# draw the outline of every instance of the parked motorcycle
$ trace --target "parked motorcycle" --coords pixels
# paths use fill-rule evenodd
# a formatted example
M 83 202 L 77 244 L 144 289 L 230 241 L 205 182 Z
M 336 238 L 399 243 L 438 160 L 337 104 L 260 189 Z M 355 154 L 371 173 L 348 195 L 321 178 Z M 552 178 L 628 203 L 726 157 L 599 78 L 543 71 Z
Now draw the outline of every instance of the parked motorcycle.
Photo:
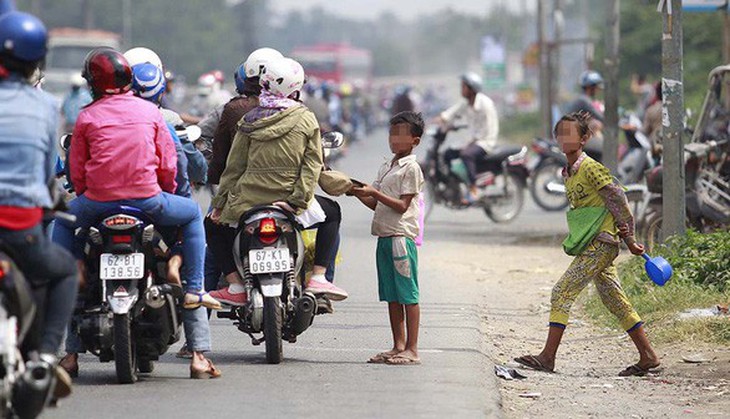
M 298 336 L 308 329 L 318 311 L 317 300 L 313 294 L 304 292 L 304 276 L 303 267 L 305 254 L 300 225 L 294 215 L 276 206 L 265 205 L 251 209 L 241 217 L 237 231 L 232 254 L 239 273 L 243 280 L 248 299 L 245 305 L 217 312 L 217 317 L 231 319 L 239 330 L 249 336 L 253 345 L 265 344 L 267 363 L 278 364 L 283 360 L 283 339 L 294 344 Z M 332 149 L 340 147 L 344 142 L 344 138 L 340 132 L 330 132 L 322 135 L 323 148 Z M 253 336 L 260 333 L 264 336 L 259 337 Z
M 477 163 L 478 174 L 476 181 L 479 191 L 479 198 L 472 204 L 465 203 L 464 198 L 468 192 L 467 187 L 469 183 L 465 166 L 460 159 L 454 159 L 448 165 L 441 150 L 449 131 L 456 131 L 464 127 L 453 127 L 448 130 L 436 129 L 428 130 L 433 140 L 421 167 L 425 176 L 426 184 L 424 191 L 425 216 L 427 220 L 435 204 L 440 204 L 452 209 L 464 209 L 474 207 L 482 208 L 487 216 L 496 223 L 510 222 L 518 216 L 522 209 L 524 201 L 524 190 L 527 184 L 528 172 L 526 165 L 527 148 L 516 146 L 501 146 Z
M 686 221 L 688 226 L 702 232 L 710 231 L 730 225 L 730 182 L 727 177 L 723 175 L 723 169 L 728 163 L 728 139 L 717 141 L 710 141 L 703 143 L 690 143 L 685 145 L 686 213 Z M 662 238 L 663 208 L 663 166 L 658 166 L 647 173 L 647 186 L 651 196 L 646 210 L 639 222 L 641 226 L 640 234 L 644 240 L 649 252 Z
M 179 339 L 182 321 L 181 302 L 183 294 L 180 286 L 167 283 L 165 257 L 168 253 L 168 246 L 148 216 L 137 208 L 121 206 L 113 210 L 102 214 L 89 230 L 77 232 L 85 242 L 86 287 L 81 290 L 71 327 L 80 338 L 86 348 L 103 362 L 114 362 L 118 381 L 123 384 L 134 383 L 138 377 L 137 373 L 151 373 L 154 368 L 154 361 Z

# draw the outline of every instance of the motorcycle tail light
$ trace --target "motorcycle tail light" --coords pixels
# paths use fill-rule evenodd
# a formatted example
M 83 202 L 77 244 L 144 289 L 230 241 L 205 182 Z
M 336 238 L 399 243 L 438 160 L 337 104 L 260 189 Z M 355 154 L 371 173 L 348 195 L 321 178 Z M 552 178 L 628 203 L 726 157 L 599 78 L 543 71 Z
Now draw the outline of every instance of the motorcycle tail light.
M 116 230 L 122 230 L 130 228 L 135 226 L 141 223 L 141 221 L 135 217 L 130 216 L 123 214 L 118 214 L 107 218 L 102 221 L 102 223 L 105 227 Z
M 132 239 L 132 235 L 114 235 L 112 236 L 111 237 L 113 244 L 131 243 Z
M 259 240 L 264 244 L 269 245 L 275 243 L 279 236 L 275 220 L 272 218 L 265 218 L 260 221 L 259 230 Z

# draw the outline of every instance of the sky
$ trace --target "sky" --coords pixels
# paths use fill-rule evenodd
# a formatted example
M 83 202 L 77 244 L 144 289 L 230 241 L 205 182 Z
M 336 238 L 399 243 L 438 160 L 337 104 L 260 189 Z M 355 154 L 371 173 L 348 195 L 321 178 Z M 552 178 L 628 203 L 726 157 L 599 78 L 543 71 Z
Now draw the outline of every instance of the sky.
M 291 10 L 306 10 L 316 5 L 321 6 L 327 11 L 349 17 L 368 19 L 378 16 L 382 11 L 391 11 L 399 17 L 405 19 L 413 18 L 421 14 L 429 14 L 448 7 L 458 11 L 475 13 L 481 15 L 488 11 L 492 7 L 501 4 L 506 5 L 517 11 L 524 6 L 530 9 L 534 9 L 535 0 L 272 0 L 272 6 L 275 10 L 283 12 Z

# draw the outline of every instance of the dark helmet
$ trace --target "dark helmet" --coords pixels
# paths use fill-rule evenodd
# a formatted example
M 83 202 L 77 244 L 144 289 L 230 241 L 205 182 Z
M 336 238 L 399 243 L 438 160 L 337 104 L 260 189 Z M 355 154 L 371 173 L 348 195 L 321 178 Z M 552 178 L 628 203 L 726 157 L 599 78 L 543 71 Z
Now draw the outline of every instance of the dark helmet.
M 34 16 L 23 12 L 11 11 L 0 15 L 0 60 L 6 61 L 3 66 L 9 71 L 19 70 L 25 73 L 31 73 L 44 58 L 47 52 L 47 43 L 48 37 L 46 28 L 40 20 Z
M 130 90 L 132 83 L 132 70 L 127 61 L 121 53 L 111 48 L 105 47 L 93 49 L 86 57 L 82 75 L 87 81 L 95 98 L 98 98 L 104 95 L 112 95 L 125 93 Z
M 243 95 L 245 90 L 245 84 L 247 77 L 245 67 L 245 62 L 240 64 L 234 73 L 234 80 L 236 88 L 236 93 Z

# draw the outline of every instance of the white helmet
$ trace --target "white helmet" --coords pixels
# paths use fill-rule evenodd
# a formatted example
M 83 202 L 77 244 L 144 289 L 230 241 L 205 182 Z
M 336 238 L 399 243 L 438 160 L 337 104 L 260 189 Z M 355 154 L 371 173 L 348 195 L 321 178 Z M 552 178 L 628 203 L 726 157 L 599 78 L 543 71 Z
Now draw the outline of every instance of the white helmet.
M 305 75 L 303 67 L 296 61 L 290 58 L 283 57 L 272 61 L 267 64 L 264 72 L 261 76 L 260 83 L 263 88 L 274 94 L 279 96 L 288 97 L 296 92 L 300 92 L 304 85 L 305 79 Z
M 277 50 L 270 48 L 260 48 L 251 53 L 244 62 L 244 66 L 246 77 L 256 77 L 261 75 L 267 63 L 276 59 L 283 58 L 283 55 Z
M 137 47 L 130 49 L 123 54 L 129 63 L 130 67 L 134 67 L 136 65 L 148 62 L 156 66 L 161 69 L 163 69 L 162 61 L 157 54 L 153 51 L 147 48 L 143 47 Z
M 70 80 L 71 82 L 71 86 L 76 87 L 81 87 L 85 85 L 86 81 L 82 76 L 80 72 L 77 72 L 72 75 Z

